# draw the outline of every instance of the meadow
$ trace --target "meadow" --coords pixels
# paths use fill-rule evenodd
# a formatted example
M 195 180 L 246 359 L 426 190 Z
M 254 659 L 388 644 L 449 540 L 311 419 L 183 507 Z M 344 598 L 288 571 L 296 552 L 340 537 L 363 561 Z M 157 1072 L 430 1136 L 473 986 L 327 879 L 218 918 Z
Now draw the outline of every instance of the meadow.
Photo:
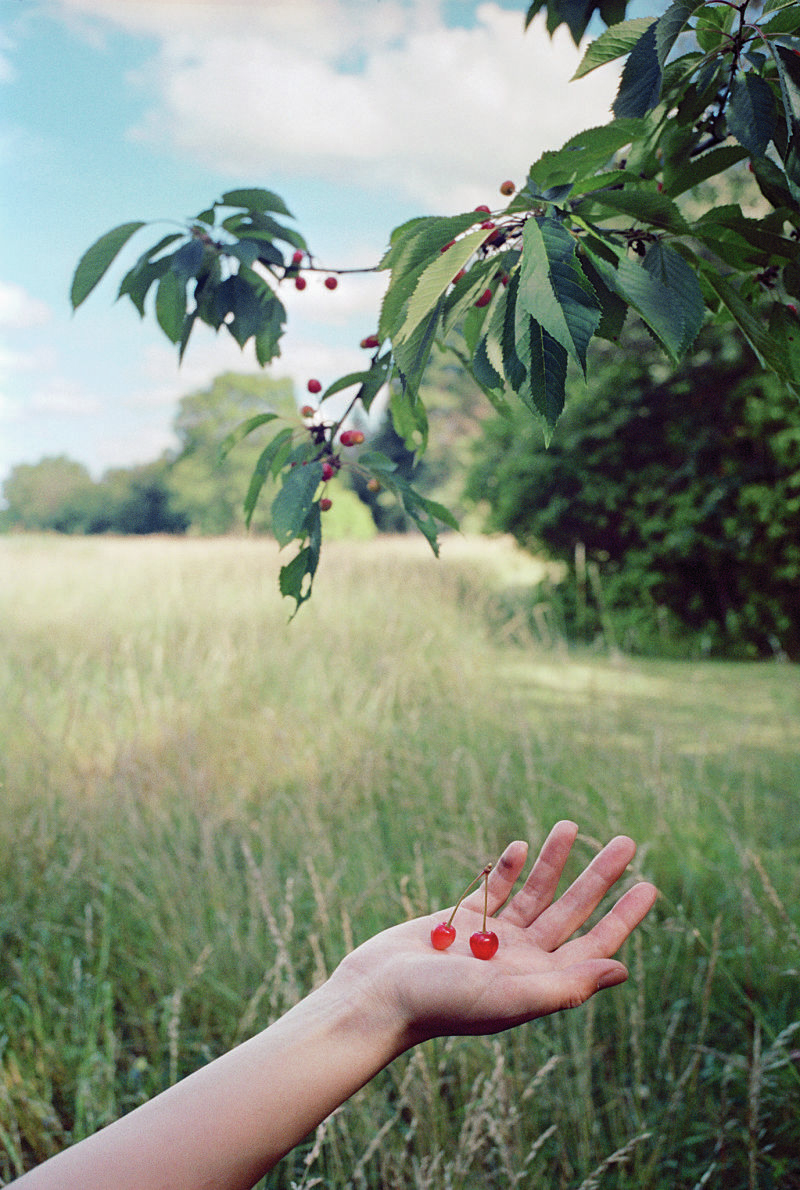
M 792 665 L 634 660 L 607 648 L 576 651 L 497 618 L 500 592 L 529 580 L 532 567 L 504 544 L 446 540 L 438 563 L 421 543 L 398 540 L 332 544 L 324 556 L 314 598 L 291 623 L 275 586 L 279 557 L 270 541 L 19 537 L 0 540 L 0 1184 L 116 1117 L 272 1020 L 332 969 L 347 948 L 395 920 L 451 902 L 468 879 L 512 837 L 538 842 L 558 817 L 580 823 L 576 867 L 616 832 L 631 833 L 640 845 L 632 877 L 655 881 L 662 899 L 624 952 L 631 980 L 578 1009 L 494 1038 L 432 1041 L 400 1060 L 331 1117 L 264 1181 L 269 1188 L 344 1187 L 663 1190 L 800 1188 L 800 680 Z

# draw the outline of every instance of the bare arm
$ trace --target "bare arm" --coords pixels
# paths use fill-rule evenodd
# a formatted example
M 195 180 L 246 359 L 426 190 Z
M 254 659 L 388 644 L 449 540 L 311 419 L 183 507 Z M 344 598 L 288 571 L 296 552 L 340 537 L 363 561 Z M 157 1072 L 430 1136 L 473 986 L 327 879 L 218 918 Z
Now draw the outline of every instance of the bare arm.
M 572 822 L 554 826 L 522 888 L 510 896 L 528 855 L 523 842 L 510 843 L 488 877 L 490 924 L 501 942 L 496 956 L 487 962 L 473 958 L 468 943 L 470 933 L 481 928 L 485 892 L 479 888 L 466 899 L 456 915 L 457 941 L 446 952 L 433 949 L 429 932 L 443 914 L 413 919 L 378 934 L 347 956 L 328 981 L 268 1028 L 93 1136 L 48 1161 L 13 1184 L 21 1190 L 172 1190 L 247 1190 L 333 1110 L 406 1049 L 433 1036 L 498 1032 L 553 1012 L 581 1004 L 599 990 L 627 979 L 626 968 L 611 957 L 650 909 L 657 895 L 651 884 L 634 885 L 588 933 L 572 938 L 634 858 L 635 844 L 623 835 L 609 843 L 557 902 L 552 898 L 578 830 Z

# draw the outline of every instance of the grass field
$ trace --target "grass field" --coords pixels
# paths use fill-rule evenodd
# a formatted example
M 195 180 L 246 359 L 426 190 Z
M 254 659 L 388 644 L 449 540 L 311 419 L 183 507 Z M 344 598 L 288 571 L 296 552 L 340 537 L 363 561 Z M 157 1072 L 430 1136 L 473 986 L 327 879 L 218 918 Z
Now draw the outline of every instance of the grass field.
M 420 544 L 401 540 L 331 546 L 323 560 L 315 597 L 290 625 L 276 590 L 277 556 L 269 541 L 0 538 L 0 1183 L 104 1124 L 274 1018 L 332 969 L 346 948 L 399 917 L 450 902 L 464 882 L 511 837 L 539 840 L 554 820 L 569 815 L 581 823 L 577 863 L 618 830 L 640 840 L 635 874 L 657 882 L 663 897 L 625 954 L 632 980 L 580 1009 L 496 1038 L 432 1042 L 401 1059 L 329 1120 L 271 1174 L 269 1187 L 593 1188 L 674 1190 L 800 1188 L 800 679 L 791 665 L 655 662 L 549 647 L 498 626 L 491 608 L 500 585 L 530 581 L 535 568 L 504 544 L 446 540 L 439 563 Z

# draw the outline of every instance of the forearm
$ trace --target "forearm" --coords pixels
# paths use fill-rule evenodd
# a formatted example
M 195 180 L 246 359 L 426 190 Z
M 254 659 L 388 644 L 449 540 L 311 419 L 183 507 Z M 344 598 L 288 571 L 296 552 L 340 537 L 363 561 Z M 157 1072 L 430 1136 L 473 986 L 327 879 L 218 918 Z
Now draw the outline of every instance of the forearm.
M 406 1042 L 391 1022 L 393 1017 L 347 976 L 337 975 L 268 1028 L 85 1141 L 58 1155 L 14 1184 L 22 1190 L 108 1190 L 109 1185 L 118 1190 L 246 1190 L 321 1121 L 403 1050 Z

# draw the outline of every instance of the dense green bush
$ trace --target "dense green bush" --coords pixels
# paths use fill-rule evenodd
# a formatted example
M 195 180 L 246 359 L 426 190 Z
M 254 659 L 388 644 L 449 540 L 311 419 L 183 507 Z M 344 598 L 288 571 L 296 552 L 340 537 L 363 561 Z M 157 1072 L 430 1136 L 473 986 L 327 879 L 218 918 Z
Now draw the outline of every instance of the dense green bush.
M 566 578 L 554 595 L 568 629 L 587 638 L 603 628 L 625 647 L 651 651 L 675 627 L 701 651 L 740 656 L 800 655 L 800 406 L 778 379 L 762 372 L 746 348 L 710 327 L 699 342 L 694 360 L 669 376 L 645 333 L 628 334 L 624 352 L 606 346 L 590 391 L 574 392 L 549 448 L 526 413 L 486 422 L 469 480 L 470 495 L 489 503 L 491 528 L 511 533 L 526 547 L 542 550 L 567 564 Z

